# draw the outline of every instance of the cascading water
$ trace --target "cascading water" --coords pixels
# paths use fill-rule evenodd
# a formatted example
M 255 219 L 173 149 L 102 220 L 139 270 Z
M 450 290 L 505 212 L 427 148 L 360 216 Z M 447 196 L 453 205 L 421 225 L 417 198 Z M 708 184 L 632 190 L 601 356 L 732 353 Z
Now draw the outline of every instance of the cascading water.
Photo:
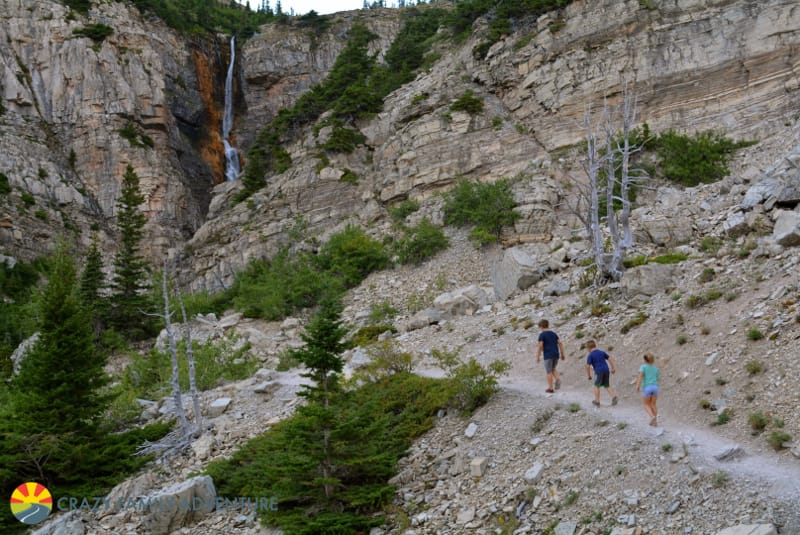
M 230 133 L 233 126 L 233 80 L 235 57 L 235 37 L 232 36 L 230 42 L 230 52 L 231 56 L 226 78 L 225 86 L 224 109 L 222 132 L 222 136 L 224 145 L 226 162 L 226 180 L 231 181 L 236 179 L 240 172 L 240 166 L 238 152 L 229 142 Z

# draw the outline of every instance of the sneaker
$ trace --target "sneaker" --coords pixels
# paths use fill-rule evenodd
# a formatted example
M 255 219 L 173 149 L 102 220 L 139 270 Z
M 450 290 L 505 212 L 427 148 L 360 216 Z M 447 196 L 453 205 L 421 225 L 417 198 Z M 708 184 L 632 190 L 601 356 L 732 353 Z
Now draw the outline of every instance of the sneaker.
M 617 405 L 618 401 L 618 397 L 616 396 L 615 395 L 612 399 L 611 404 L 613 405 Z
M 649 425 L 654 427 L 657 426 L 657 417 L 653 417 L 651 420 Z
M 544 391 L 547 393 L 554 393 L 554 390 L 549 388 Z
M 560 379 L 557 379 L 555 383 L 555 388 L 556 390 L 560 389 L 561 385 L 561 383 Z
M 595 405 L 597 407 L 601 406 L 599 401 L 594 401 L 593 399 L 592 404 Z

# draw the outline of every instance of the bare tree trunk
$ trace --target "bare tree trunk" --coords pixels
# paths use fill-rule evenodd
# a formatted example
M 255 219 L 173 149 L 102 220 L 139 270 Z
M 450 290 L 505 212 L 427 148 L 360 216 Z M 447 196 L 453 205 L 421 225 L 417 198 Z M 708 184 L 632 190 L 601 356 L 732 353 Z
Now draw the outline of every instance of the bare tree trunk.
M 179 370 L 177 350 L 175 337 L 171 321 L 171 313 L 169 299 L 169 290 L 167 282 L 167 263 L 164 259 L 162 281 L 162 287 L 164 303 L 164 313 L 165 327 L 168 337 L 172 368 L 172 385 L 175 408 L 176 415 L 178 419 L 182 436 L 186 438 L 190 433 L 189 425 L 183 408 L 179 377 Z
M 187 318 L 184 304 L 181 293 L 178 291 L 178 298 L 183 320 L 186 344 L 186 354 L 188 365 L 189 387 L 193 405 L 193 409 L 195 417 L 195 429 L 193 434 L 195 438 L 201 436 L 203 427 L 199 396 L 196 383 L 195 362 L 193 352 L 191 332 L 191 328 Z
M 636 120 L 636 114 L 637 108 L 635 98 L 627 91 L 627 84 L 623 89 L 624 96 L 622 113 L 623 131 L 622 147 L 619 148 L 621 159 L 621 168 L 620 173 L 622 209 L 620 218 L 623 234 L 621 247 L 625 250 L 630 249 L 633 245 L 633 239 L 629 219 L 631 211 L 630 192 L 631 183 L 630 170 L 630 160 L 632 149 L 630 142 L 631 131 Z
M 592 242 L 595 264 L 601 272 L 604 264 L 604 253 L 602 233 L 600 227 L 599 204 L 599 171 L 601 167 L 601 163 L 598 146 L 598 134 L 592 127 L 590 115 L 588 111 L 585 116 L 585 120 L 587 151 L 587 165 L 586 170 L 589 182 L 589 197 L 588 208 L 589 212 L 587 218 L 589 235 Z

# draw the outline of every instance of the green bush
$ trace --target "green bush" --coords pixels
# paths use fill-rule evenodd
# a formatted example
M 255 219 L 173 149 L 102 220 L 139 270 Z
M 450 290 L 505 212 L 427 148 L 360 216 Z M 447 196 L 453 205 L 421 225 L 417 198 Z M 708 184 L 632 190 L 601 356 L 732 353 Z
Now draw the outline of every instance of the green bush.
M 786 432 L 780 431 L 773 431 L 768 437 L 768 443 L 777 451 L 782 450 L 784 443 L 790 442 L 792 440 L 792 436 Z
M 154 142 L 151 137 L 139 132 L 139 131 L 134 123 L 129 121 L 124 127 L 118 130 L 119 135 L 127 140 L 132 146 L 154 148 Z
M 451 382 L 452 391 L 450 397 L 452 405 L 463 414 L 468 415 L 487 402 L 494 393 L 499 389 L 498 380 L 501 376 L 506 375 L 511 366 L 509 362 L 502 360 L 493 361 L 488 367 L 484 367 L 473 358 L 465 362 L 458 357 L 459 350 L 452 351 L 442 350 L 436 348 L 431 351 L 431 356 L 446 373 Z
M 626 322 L 623 326 L 620 331 L 622 334 L 626 334 L 632 329 L 644 323 L 649 317 L 646 313 L 642 311 L 638 311 L 635 316 Z
M 629 257 L 623 259 L 623 266 L 627 269 L 647 264 L 647 257 L 642 254 Z
M 446 195 L 444 208 L 445 216 L 445 224 L 463 226 L 471 224 L 475 225 L 471 235 L 472 239 L 481 244 L 499 241 L 502 229 L 513 224 L 522 216 L 514 209 L 516 205 L 509 180 L 502 179 L 492 183 L 481 183 L 476 181 L 464 180 L 459 181 L 454 189 Z
M 676 264 L 684 261 L 688 259 L 688 255 L 680 253 L 671 253 L 663 255 L 657 256 L 649 259 L 650 262 L 661 264 Z
M 734 141 L 719 133 L 711 131 L 699 132 L 691 136 L 679 133 L 673 130 L 669 130 L 660 134 L 655 142 L 655 149 L 659 158 L 659 165 L 665 178 L 689 186 L 717 181 L 729 173 L 728 160 L 736 150 L 754 144 L 754 141 Z
M 402 351 L 393 340 L 389 339 L 376 343 L 368 347 L 367 352 L 370 358 L 370 362 L 356 373 L 356 378 L 364 380 L 373 381 L 379 380 L 389 375 L 398 374 L 411 374 L 417 360 L 413 353 Z
M 73 29 L 73 34 L 80 37 L 86 37 L 91 39 L 96 42 L 102 42 L 105 38 L 109 36 L 114 32 L 113 28 L 107 25 L 99 23 L 95 23 L 79 28 Z
M 451 111 L 462 111 L 472 115 L 476 115 L 483 112 L 483 101 L 480 97 L 475 97 L 472 90 L 467 90 L 453 103 L 449 107 Z
M 21 199 L 27 208 L 35 204 L 35 199 L 31 193 L 30 195 L 30 193 L 26 191 L 21 194 Z
M 382 243 L 367 236 L 360 227 L 349 225 L 344 230 L 331 236 L 321 249 L 317 258 L 318 263 L 324 271 L 338 278 L 349 288 L 353 287 L 362 281 L 370 273 L 388 266 L 389 258 L 385 247 Z
M 11 192 L 12 188 L 10 184 L 7 176 L 0 171 L 0 195 L 5 195 Z
M 373 303 L 371 304 L 368 318 L 371 324 L 380 324 L 395 317 L 398 314 L 399 310 L 392 305 L 388 300 L 384 300 L 379 303 Z
M 748 418 L 748 423 L 755 434 L 761 432 L 765 429 L 769 422 L 769 419 L 763 412 L 759 411 L 750 414 Z
M 441 228 L 433 224 L 428 218 L 425 218 L 415 226 L 407 230 L 406 235 L 396 243 L 395 248 L 399 261 L 403 264 L 413 264 L 418 265 L 435 255 L 438 252 L 445 249 L 449 246 L 449 241 Z
M 319 268 L 313 256 L 304 253 L 293 257 L 286 251 L 282 251 L 270 260 L 253 260 L 245 271 L 238 274 L 235 284 L 230 291 L 234 307 L 248 317 L 279 320 L 301 309 L 316 305 L 326 292 L 343 292 L 342 283 L 329 273 Z
M 401 221 L 405 220 L 410 215 L 420 209 L 420 203 L 413 199 L 406 199 L 388 208 L 388 213 L 394 220 Z
M 764 371 L 764 366 L 761 361 L 757 360 L 749 360 L 745 366 L 745 370 L 751 375 L 755 375 L 760 373 Z
M 379 336 L 385 332 L 397 333 L 397 329 L 391 325 L 385 324 L 379 324 L 375 325 L 370 325 L 359 328 L 353 335 L 350 341 L 351 346 L 354 347 L 360 346 L 365 347 L 376 342 Z
M 756 341 L 764 338 L 764 334 L 757 328 L 752 328 L 748 330 L 746 334 L 748 339 L 753 340 L 751 341 Z
M 352 153 L 358 145 L 365 143 L 366 137 L 358 130 L 337 125 L 334 128 L 328 140 L 320 146 L 324 149 L 333 152 Z

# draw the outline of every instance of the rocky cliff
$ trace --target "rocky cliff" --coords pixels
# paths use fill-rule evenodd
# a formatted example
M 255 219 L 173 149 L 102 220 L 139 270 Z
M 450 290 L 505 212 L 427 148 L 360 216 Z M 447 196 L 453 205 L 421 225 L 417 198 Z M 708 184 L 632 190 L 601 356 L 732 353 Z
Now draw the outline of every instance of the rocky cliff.
M 407 197 L 424 198 L 464 176 L 488 180 L 506 177 L 527 178 L 517 197 L 528 217 L 517 226 L 518 233 L 551 233 L 564 218 L 555 217 L 560 195 L 559 171 L 548 168 L 552 151 L 581 141 L 583 116 L 589 108 L 600 109 L 606 96 L 613 105 L 620 93 L 621 82 L 628 81 L 638 98 L 639 117 L 656 129 L 721 130 L 734 137 L 764 137 L 793 114 L 800 102 L 797 44 L 800 40 L 800 13 L 792 2 L 717 1 L 608 2 L 574 2 L 569 8 L 528 23 L 490 48 L 485 59 L 476 59 L 473 50 L 485 35 L 486 20 L 479 19 L 468 42 L 454 49 L 451 43 L 440 44 L 441 59 L 414 80 L 388 97 L 382 113 L 360 125 L 367 138 L 366 146 L 347 156 L 338 155 L 319 171 L 316 145 L 325 139 L 310 134 L 290 148 L 295 165 L 280 176 L 268 177 L 269 185 L 245 205 L 231 206 L 233 184 L 217 189 L 208 220 L 188 244 L 195 262 L 189 276 L 195 288 L 214 288 L 226 284 L 250 258 L 272 254 L 298 215 L 322 232 L 351 219 L 372 226 L 376 234 L 389 229 L 381 226 L 387 204 Z M 304 37 L 286 28 L 266 33 L 248 43 L 243 59 L 248 107 L 268 119 L 270 110 L 292 100 L 278 90 L 290 86 L 289 96 L 313 80 L 333 59 L 296 52 L 297 45 L 280 47 L 294 52 L 282 63 L 261 48 L 267 42 L 299 43 Z M 481 114 L 451 111 L 449 106 L 469 89 L 484 102 Z M 357 185 L 338 181 L 347 168 L 359 177 Z M 295 67 L 301 59 L 311 67 L 298 75 Z
M 221 184 L 223 156 L 219 131 L 222 80 L 227 62 L 227 39 L 185 38 L 123 3 L 99 3 L 83 18 L 51 0 L 1 0 L 0 59 L 4 113 L 0 119 L 0 168 L 14 188 L 3 207 L 0 235 L 5 253 L 30 257 L 40 253 L 56 234 L 70 232 L 86 244 L 92 224 L 99 224 L 111 246 L 111 225 L 120 178 L 126 163 L 134 164 L 147 199 L 149 251 L 155 257 L 168 250 L 187 259 L 182 278 L 195 289 L 224 287 L 249 259 L 271 255 L 300 218 L 318 235 L 351 221 L 369 225 L 375 234 L 388 231 L 385 206 L 403 198 L 427 198 L 465 176 L 491 181 L 501 177 L 521 177 L 516 191 L 526 217 L 515 232 L 551 234 L 563 226 L 563 175 L 551 153 L 579 142 L 584 112 L 619 98 L 621 81 L 628 81 L 638 98 L 639 117 L 656 129 L 720 129 L 734 137 L 762 138 L 792 119 L 799 103 L 800 10 L 787 0 L 576 1 L 562 11 L 515 24 L 514 32 L 493 45 L 483 59 L 472 52 L 487 34 L 487 19 L 477 19 L 470 37 L 458 46 L 444 35 L 435 44 L 433 65 L 386 99 L 383 112 L 358 124 L 368 141 L 351 154 L 333 154 L 323 163 L 318 146 L 331 131 L 310 129 L 289 148 L 294 165 L 281 175 L 266 177 L 268 185 L 244 204 L 231 202 L 240 184 Z M 260 127 L 326 76 L 346 42 L 348 29 L 358 18 L 380 37 L 371 44 L 378 57 L 386 51 L 402 25 L 401 10 L 377 9 L 336 14 L 322 31 L 296 24 L 270 24 L 240 46 L 237 63 L 234 141 L 244 154 Z M 449 109 L 468 89 L 483 102 L 483 111 L 473 114 Z M 101 42 L 73 34 L 92 22 L 107 24 L 115 31 Z M 358 180 L 340 181 L 347 168 Z
M 197 229 L 204 217 L 214 176 L 214 151 L 209 152 L 209 106 L 214 106 L 217 64 L 221 61 L 213 41 L 187 40 L 155 20 L 143 18 L 134 8 L 122 3 L 104 3 L 97 5 L 84 17 L 51 0 L 1 0 L 0 5 L 0 90 L 4 112 L 0 118 L 0 169 L 14 190 L 3 201 L 0 241 L 7 252 L 28 258 L 42 254 L 58 235 L 66 234 L 68 242 L 88 242 L 91 227 L 99 228 L 109 248 L 113 248 L 112 222 L 122 174 L 130 162 L 139 176 L 146 202 L 143 208 L 148 217 L 148 252 L 157 257 L 169 246 L 181 243 Z M 102 40 L 74 34 L 92 24 L 104 24 L 114 31 Z

